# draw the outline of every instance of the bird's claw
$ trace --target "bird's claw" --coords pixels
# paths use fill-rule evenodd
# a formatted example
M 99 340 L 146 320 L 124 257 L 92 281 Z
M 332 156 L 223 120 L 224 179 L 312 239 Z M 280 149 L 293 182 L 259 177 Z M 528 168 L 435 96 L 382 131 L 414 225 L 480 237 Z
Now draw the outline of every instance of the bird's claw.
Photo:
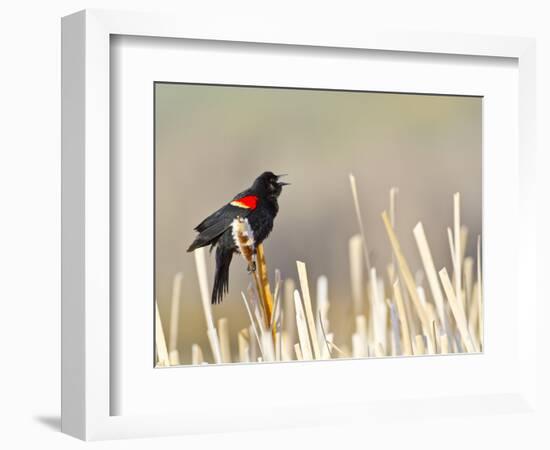
M 251 273 L 252 273 L 256 271 L 256 265 L 255 261 L 253 261 L 248 264 L 248 272 Z

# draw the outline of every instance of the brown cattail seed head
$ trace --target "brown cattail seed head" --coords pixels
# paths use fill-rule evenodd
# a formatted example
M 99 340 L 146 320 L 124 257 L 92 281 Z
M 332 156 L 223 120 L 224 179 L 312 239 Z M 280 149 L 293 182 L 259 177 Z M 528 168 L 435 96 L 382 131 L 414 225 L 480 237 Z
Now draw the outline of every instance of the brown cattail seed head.
M 235 244 L 243 257 L 249 266 L 253 266 L 253 257 L 255 253 L 255 244 L 253 232 L 246 218 L 237 217 L 233 220 L 232 227 L 232 233 Z

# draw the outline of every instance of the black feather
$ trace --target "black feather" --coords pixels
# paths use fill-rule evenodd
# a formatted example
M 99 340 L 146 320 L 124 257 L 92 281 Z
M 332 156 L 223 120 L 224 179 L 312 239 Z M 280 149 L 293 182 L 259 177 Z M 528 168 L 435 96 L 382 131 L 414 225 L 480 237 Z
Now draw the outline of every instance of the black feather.
M 221 303 L 224 296 L 228 291 L 229 287 L 229 269 L 233 254 L 233 250 L 226 247 L 218 246 L 216 252 L 216 269 L 211 301 L 213 305 Z
M 198 248 L 210 245 L 215 245 L 218 240 L 223 233 L 230 228 L 233 221 L 238 215 L 244 219 L 251 211 L 227 204 L 209 216 L 194 228 L 199 234 L 190 246 L 187 251 L 191 252 Z

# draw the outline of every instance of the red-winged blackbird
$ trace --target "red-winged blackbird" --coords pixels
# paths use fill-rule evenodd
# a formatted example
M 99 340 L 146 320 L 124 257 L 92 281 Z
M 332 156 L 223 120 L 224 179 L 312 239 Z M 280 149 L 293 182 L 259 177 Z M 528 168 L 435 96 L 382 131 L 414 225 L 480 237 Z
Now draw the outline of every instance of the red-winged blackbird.
M 233 237 L 233 229 L 234 220 L 239 217 L 247 221 L 253 233 L 254 245 L 256 246 L 262 243 L 272 231 L 274 219 L 279 210 L 278 199 L 283 187 L 289 183 L 280 182 L 279 178 L 284 175 L 276 175 L 271 172 L 263 172 L 254 182 L 251 187 L 235 196 L 233 200 L 203 220 L 195 229 L 199 234 L 187 250 L 189 252 L 201 247 L 211 245 L 211 251 L 216 245 L 216 269 L 212 295 L 212 304 L 221 303 L 224 295 L 228 292 L 229 272 L 229 267 L 234 253 L 239 252 Z

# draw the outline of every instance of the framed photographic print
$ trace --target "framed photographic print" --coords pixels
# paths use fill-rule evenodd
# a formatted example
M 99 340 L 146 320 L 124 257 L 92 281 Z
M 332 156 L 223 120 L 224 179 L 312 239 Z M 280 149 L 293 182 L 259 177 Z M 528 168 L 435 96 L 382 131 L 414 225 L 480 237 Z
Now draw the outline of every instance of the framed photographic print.
M 152 14 L 85 11 L 63 18 L 63 431 L 86 440 L 293 426 L 353 420 L 396 420 L 395 403 L 404 404 L 410 414 L 421 414 L 435 398 L 441 414 L 473 415 L 498 413 L 504 403 L 517 413 L 528 411 L 535 396 L 535 356 L 529 349 L 535 332 L 530 315 L 536 298 L 530 254 L 535 246 L 529 195 L 534 147 L 530 128 L 534 114 L 534 45 L 531 39 L 376 32 L 308 35 L 304 31 L 226 27 L 212 31 L 191 20 Z

